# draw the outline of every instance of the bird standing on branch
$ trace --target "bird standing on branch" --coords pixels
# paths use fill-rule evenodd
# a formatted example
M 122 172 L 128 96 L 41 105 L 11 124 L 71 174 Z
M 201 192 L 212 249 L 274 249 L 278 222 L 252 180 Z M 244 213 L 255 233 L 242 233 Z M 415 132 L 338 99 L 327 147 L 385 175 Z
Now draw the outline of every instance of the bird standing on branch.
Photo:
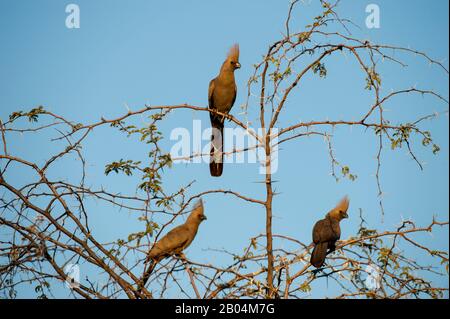
M 235 82 L 234 71 L 242 66 L 239 64 L 239 45 L 235 44 L 230 50 L 224 63 L 223 63 L 218 76 L 210 81 L 208 95 L 209 109 L 212 110 L 228 114 L 235 102 L 237 91 L 237 87 Z M 222 175 L 223 169 L 223 138 L 224 116 L 210 112 L 210 117 L 212 129 L 210 163 L 210 170 L 211 176 L 217 177 Z
M 138 290 L 140 292 L 147 282 L 151 274 L 158 263 L 165 258 L 175 255 L 181 256 L 184 249 L 186 249 L 192 242 L 197 234 L 200 223 L 207 219 L 204 213 L 203 202 L 200 200 L 195 206 L 185 223 L 171 230 L 153 246 L 149 252 L 145 264 L 149 263 L 148 269 L 145 272 Z
M 336 247 L 336 241 L 340 239 L 341 234 L 340 225 L 340 221 L 345 218 L 348 218 L 347 212 L 349 205 L 349 199 L 345 196 L 338 204 L 337 206 L 328 213 L 324 219 L 318 221 L 313 228 L 313 237 L 314 247 L 310 261 L 314 267 L 319 268 L 323 265 L 326 255 L 334 251 Z

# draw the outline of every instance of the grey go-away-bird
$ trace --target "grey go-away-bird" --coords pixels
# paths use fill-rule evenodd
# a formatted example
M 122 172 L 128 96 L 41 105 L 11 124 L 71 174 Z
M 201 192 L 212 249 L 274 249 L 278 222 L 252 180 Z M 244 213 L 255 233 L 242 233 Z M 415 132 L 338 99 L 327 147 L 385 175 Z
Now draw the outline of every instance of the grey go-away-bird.
M 328 213 L 324 219 L 318 221 L 313 228 L 313 237 L 314 247 L 310 261 L 314 267 L 319 268 L 323 265 L 326 255 L 334 251 L 336 247 L 336 241 L 340 239 L 341 234 L 340 223 L 341 220 L 348 217 L 347 211 L 349 206 L 349 201 L 348 197 L 344 197 L 338 204 L 337 206 L 330 211 Z
M 201 199 L 194 207 L 191 213 L 184 224 L 176 227 L 170 231 L 156 243 L 153 246 L 149 252 L 145 263 L 149 264 L 148 268 L 145 272 L 138 290 L 139 292 L 144 287 L 157 264 L 165 258 L 175 255 L 181 255 L 183 251 L 191 244 L 197 234 L 200 223 L 207 219 L 204 213 L 203 201 Z
M 235 102 L 237 93 L 237 87 L 235 82 L 234 71 L 242 66 L 239 64 L 239 45 L 235 44 L 230 50 L 225 61 L 222 65 L 218 76 L 210 81 L 208 93 L 208 97 L 209 109 L 228 114 Z M 210 175 L 216 177 L 221 176 L 223 171 L 223 142 L 224 116 L 218 114 L 210 113 L 210 117 L 212 129 L 210 161 Z

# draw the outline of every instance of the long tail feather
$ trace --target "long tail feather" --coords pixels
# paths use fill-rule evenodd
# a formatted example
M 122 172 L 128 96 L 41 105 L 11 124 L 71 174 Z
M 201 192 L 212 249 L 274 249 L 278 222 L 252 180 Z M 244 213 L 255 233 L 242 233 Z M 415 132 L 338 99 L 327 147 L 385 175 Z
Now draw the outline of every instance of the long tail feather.
M 328 245 L 327 241 L 322 243 L 316 244 L 311 255 L 311 257 L 310 261 L 313 266 L 317 268 L 320 268 L 323 264 L 325 260 L 327 253 Z
M 217 118 L 211 117 L 211 122 L 213 130 L 211 138 L 211 142 L 210 165 L 210 174 L 214 177 L 218 177 L 222 175 L 223 169 L 223 158 L 224 160 L 223 151 L 223 135 L 224 125 L 222 120 Z
M 150 276 L 157 264 L 158 263 L 154 260 L 152 260 L 148 268 L 144 274 L 142 278 L 138 287 L 137 292 L 140 294 L 143 288 L 146 284 Z

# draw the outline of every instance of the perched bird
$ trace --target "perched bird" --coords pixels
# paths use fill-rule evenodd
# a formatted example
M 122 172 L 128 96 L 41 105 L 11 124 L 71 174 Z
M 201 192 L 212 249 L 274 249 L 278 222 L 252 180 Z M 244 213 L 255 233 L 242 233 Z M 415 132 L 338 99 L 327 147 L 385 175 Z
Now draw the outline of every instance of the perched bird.
M 345 196 L 326 216 L 324 219 L 318 221 L 314 226 L 312 235 L 313 235 L 314 248 L 312 253 L 310 262 L 314 267 L 319 268 L 323 265 L 326 255 L 334 251 L 336 247 L 336 241 L 340 239 L 341 232 L 340 227 L 340 221 L 345 218 L 348 218 L 347 212 L 349 205 L 349 199 Z
M 138 289 L 139 292 L 144 287 L 156 265 L 165 258 L 175 255 L 181 255 L 184 249 L 186 249 L 193 241 L 196 235 L 201 222 L 207 219 L 205 215 L 202 201 L 200 200 L 194 207 L 194 208 L 184 224 L 176 227 L 170 231 L 156 243 L 153 246 L 149 252 L 145 264 L 150 263 L 150 264 L 141 281 L 141 285 Z
M 209 109 L 218 111 L 224 113 L 229 113 L 235 101 L 237 92 L 237 87 L 235 82 L 234 71 L 242 66 L 239 64 L 239 45 L 235 44 L 230 50 L 224 63 L 223 63 L 218 76 L 210 81 L 208 95 Z M 212 113 L 210 113 L 210 118 L 212 127 L 210 165 L 210 172 L 211 176 L 217 177 L 222 175 L 223 167 L 223 138 L 224 116 Z

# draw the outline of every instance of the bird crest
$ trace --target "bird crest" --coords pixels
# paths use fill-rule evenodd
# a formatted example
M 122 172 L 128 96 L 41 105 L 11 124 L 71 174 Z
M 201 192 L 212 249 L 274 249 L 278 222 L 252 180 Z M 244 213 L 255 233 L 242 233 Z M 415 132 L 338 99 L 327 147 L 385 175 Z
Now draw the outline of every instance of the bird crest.
M 346 196 L 326 215 L 336 219 L 341 220 L 348 217 L 347 212 L 349 205 L 349 200 L 347 196 Z
M 239 44 L 235 43 L 230 49 L 227 56 L 227 60 L 234 61 L 239 61 Z
M 348 196 L 345 196 L 337 205 L 335 208 L 337 211 L 341 211 L 346 212 L 348 210 L 349 204 L 349 200 Z
M 200 222 L 207 219 L 205 215 L 204 216 L 204 211 L 203 202 L 201 198 L 194 206 L 191 213 L 188 218 L 187 222 L 192 221 L 200 221 Z
M 203 202 L 201 198 L 195 203 L 195 204 L 193 208 L 193 211 L 201 211 L 203 214 Z

